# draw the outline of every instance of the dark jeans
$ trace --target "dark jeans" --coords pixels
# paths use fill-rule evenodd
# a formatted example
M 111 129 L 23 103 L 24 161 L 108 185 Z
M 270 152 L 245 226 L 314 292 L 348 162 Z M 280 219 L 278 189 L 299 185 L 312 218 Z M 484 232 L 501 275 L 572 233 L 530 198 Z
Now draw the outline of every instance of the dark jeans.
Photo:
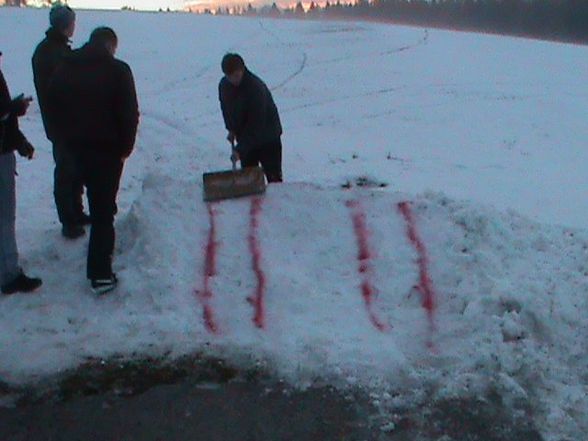
M 124 163 L 122 159 L 99 153 L 86 153 L 76 155 L 76 161 L 86 186 L 91 220 L 91 230 L 89 244 L 87 266 L 87 279 L 96 279 L 107 278 L 112 275 L 112 259 L 115 241 L 114 217 L 117 211 L 116 200 Z
M 267 144 L 254 148 L 241 157 L 241 164 L 243 168 L 248 167 L 255 167 L 261 165 L 268 181 L 270 183 L 283 181 L 282 174 L 282 145 L 281 140 L 279 137 L 278 139 Z
M 11 282 L 18 276 L 21 271 L 18 264 L 18 253 L 17 249 L 15 228 L 16 210 L 15 175 L 16 169 L 16 161 L 14 153 L 0 153 L 0 286 Z
M 79 223 L 83 212 L 83 205 L 82 201 L 83 189 L 83 181 L 74 156 L 68 149 L 61 145 L 53 143 L 53 156 L 55 161 L 54 178 L 54 197 L 59 219 L 63 225 L 73 225 Z

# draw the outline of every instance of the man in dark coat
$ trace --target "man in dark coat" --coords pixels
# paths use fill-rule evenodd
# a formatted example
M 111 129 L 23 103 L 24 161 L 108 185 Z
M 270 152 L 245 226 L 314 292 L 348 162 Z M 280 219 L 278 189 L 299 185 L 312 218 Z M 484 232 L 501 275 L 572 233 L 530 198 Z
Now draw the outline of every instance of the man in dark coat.
M 0 291 L 4 294 L 13 294 L 19 292 L 29 292 L 38 288 L 42 283 L 41 279 L 27 277 L 19 266 L 15 230 L 16 206 L 15 178 L 16 172 L 16 162 L 14 151 L 17 150 L 21 156 L 32 159 L 35 150 L 19 129 L 18 122 L 18 117 L 23 116 L 27 111 L 31 98 L 26 98 L 22 95 L 15 99 L 11 98 L 5 79 L 0 69 Z
M 282 128 L 278 111 L 270 91 L 263 81 L 247 69 L 241 55 L 230 53 L 224 56 L 221 65 L 224 75 L 219 84 L 219 99 L 226 127 L 229 133 L 227 138 L 234 147 L 232 159 L 241 161 L 242 167 L 253 167 L 261 165 L 267 178 L 268 182 L 282 182 L 282 146 L 281 142 Z
M 50 27 L 46 32 L 46 38 L 39 43 L 32 58 L 33 75 L 40 109 L 47 138 L 53 143 L 53 154 L 55 162 L 54 179 L 54 197 L 59 219 L 62 224 L 62 233 L 66 238 L 74 239 L 85 234 L 82 225 L 89 223 L 89 217 L 83 213 L 83 206 L 82 202 L 83 186 L 75 167 L 74 161 L 63 146 L 55 142 L 52 128 L 49 123 L 48 112 L 46 103 L 49 83 L 55 71 L 65 56 L 71 52 L 69 41 L 75 31 L 75 13 L 68 5 L 57 4 L 51 8 L 49 16 Z
M 73 155 L 86 187 L 90 210 L 91 226 L 87 265 L 87 276 L 94 292 L 100 294 L 116 288 L 117 280 L 112 270 L 112 257 L 115 241 L 114 218 L 117 209 L 116 200 L 124 162 L 133 151 L 139 118 L 137 98 L 133 76 L 129 66 L 114 57 L 118 41 L 113 29 L 102 27 L 94 30 L 88 43 L 68 56 L 54 74 L 49 90 L 48 100 L 50 125 L 55 128 L 55 139 Z

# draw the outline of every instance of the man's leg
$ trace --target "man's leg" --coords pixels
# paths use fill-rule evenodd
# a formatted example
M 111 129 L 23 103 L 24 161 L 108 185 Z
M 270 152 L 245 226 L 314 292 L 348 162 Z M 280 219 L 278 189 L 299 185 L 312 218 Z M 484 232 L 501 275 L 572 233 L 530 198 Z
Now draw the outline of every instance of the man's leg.
M 244 155 L 240 158 L 242 168 L 255 167 L 259 166 L 260 162 L 259 154 L 259 150 L 255 149 L 251 150 Z
M 41 279 L 28 277 L 22 271 L 18 264 L 18 255 L 15 232 L 15 223 L 16 205 L 15 182 L 16 160 L 13 152 L 6 154 L 0 154 L 0 289 L 3 294 L 13 294 L 19 292 L 30 292 L 35 290 L 42 285 Z
M 83 214 L 83 205 L 82 200 L 83 188 L 81 176 L 74 157 L 67 147 L 59 144 L 53 144 L 53 153 L 55 162 L 54 179 L 54 192 L 55 202 L 60 222 L 65 226 L 69 227 L 80 224 Z
M 114 216 L 117 210 L 116 201 L 123 164 L 121 160 L 111 159 L 106 160 L 94 157 L 83 158 L 83 166 L 92 223 L 89 244 L 87 267 L 87 276 L 90 280 L 111 278 L 112 272 L 112 259 L 115 241 Z
M 15 228 L 16 205 L 15 184 L 16 161 L 14 153 L 8 153 L 4 154 L 0 154 L 0 287 L 14 280 L 21 272 L 21 270 L 18 265 L 18 252 L 16 243 Z
M 282 173 L 282 145 L 281 140 L 280 138 L 264 146 L 260 151 L 260 161 L 267 179 L 268 183 L 283 182 Z

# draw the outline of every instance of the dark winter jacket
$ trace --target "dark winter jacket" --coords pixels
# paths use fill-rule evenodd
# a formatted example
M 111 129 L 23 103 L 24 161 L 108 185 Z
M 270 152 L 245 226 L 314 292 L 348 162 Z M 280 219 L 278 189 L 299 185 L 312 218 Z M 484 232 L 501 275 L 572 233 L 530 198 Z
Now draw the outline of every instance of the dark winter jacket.
M 0 154 L 10 153 L 22 145 L 25 140 L 25 137 L 19 129 L 17 116 L 14 108 L 14 104 L 11 98 L 5 79 L 1 70 L 0 71 Z
M 46 33 L 46 38 L 40 42 L 35 51 L 32 58 L 32 64 L 34 80 L 39 105 L 47 137 L 52 140 L 52 130 L 48 123 L 46 103 L 49 83 L 58 66 L 62 62 L 63 58 L 71 52 L 68 38 L 62 33 L 51 27 Z
M 237 150 L 241 153 L 245 153 L 251 150 L 257 149 L 278 139 L 282 133 L 282 128 L 278 111 L 270 91 L 264 82 L 250 71 L 245 70 L 241 84 L 235 88 L 224 76 L 219 85 L 219 98 L 226 128 L 235 134 L 238 142 Z
M 48 99 L 48 115 L 51 127 L 55 130 L 55 141 L 73 149 L 93 151 L 101 154 L 119 156 L 124 159 L 131 154 L 135 141 L 139 117 L 138 105 L 134 81 L 130 67 L 125 63 L 113 57 L 105 48 L 91 44 L 87 44 L 66 57 L 55 73 L 49 86 Z

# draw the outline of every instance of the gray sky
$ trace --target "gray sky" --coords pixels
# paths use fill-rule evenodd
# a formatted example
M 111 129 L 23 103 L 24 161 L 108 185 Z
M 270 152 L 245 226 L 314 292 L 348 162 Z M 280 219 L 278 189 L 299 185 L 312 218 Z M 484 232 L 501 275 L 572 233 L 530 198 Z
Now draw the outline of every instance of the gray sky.
M 119 9 L 123 6 L 130 6 L 139 9 L 146 9 L 155 10 L 161 8 L 182 9 L 184 5 L 184 0 L 69 0 L 68 4 L 75 8 L 94 8 L 115 9 Z

